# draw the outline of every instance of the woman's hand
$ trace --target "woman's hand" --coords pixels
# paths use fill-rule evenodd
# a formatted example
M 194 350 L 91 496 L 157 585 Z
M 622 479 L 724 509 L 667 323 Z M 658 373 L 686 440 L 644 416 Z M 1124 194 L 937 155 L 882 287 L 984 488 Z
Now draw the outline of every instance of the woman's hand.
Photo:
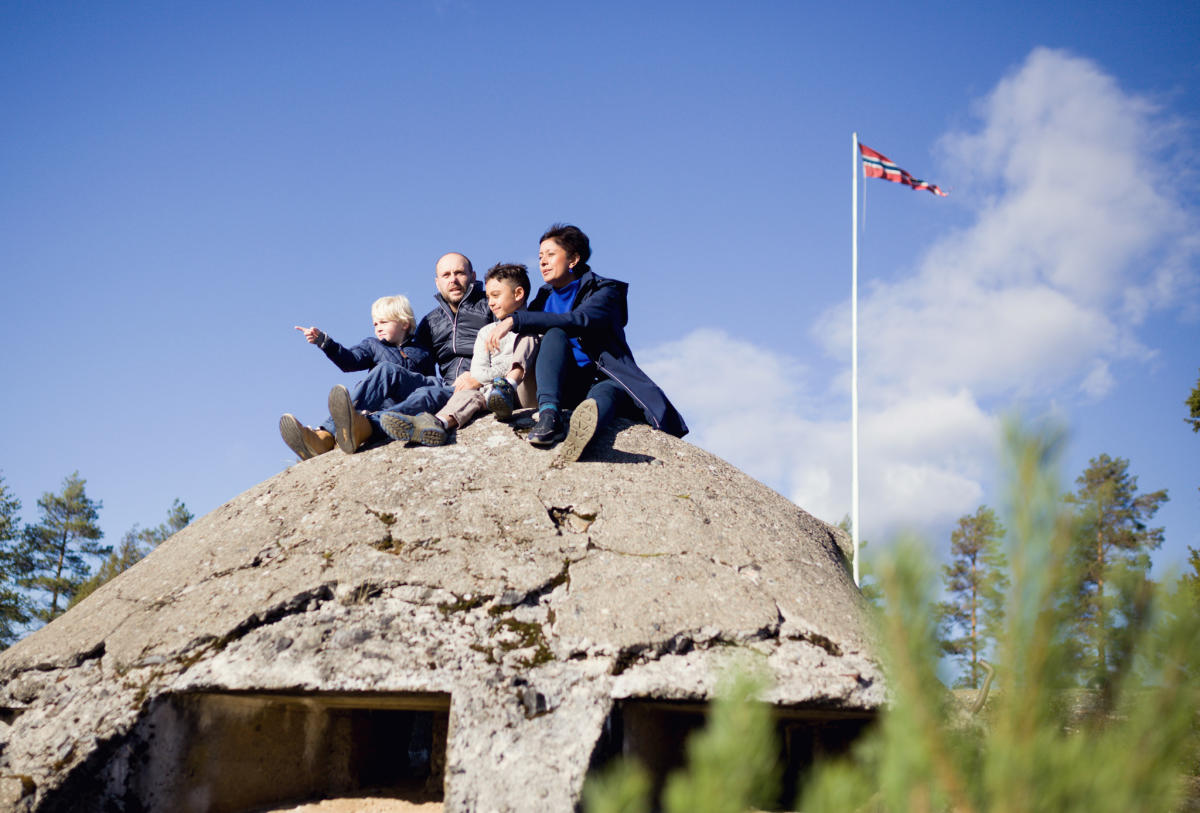
M 511 315 L 496 323 L 487 340 L 486 345 L 489 352 L 494 353 L 498 351 L 501 340 L 512 330 L 513 320 Z

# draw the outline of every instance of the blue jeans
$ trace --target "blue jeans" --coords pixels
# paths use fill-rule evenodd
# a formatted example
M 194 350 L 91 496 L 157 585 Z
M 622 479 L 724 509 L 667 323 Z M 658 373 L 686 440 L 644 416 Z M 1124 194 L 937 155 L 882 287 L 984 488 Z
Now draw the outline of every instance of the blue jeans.
M 368 417 L 376 431 L 376 436 L 383 436 L 377 413 L 384 411 L 393 411 L 408 414 L 423 412 L 435 412 L 445 404 L 454 389 L 439 384 L 436 378 L 425 376 L 396 364 L 385 362 L 377 365 L 350 392 L 351 400 L 357 410 L 370 412 Z M 333 423 L 331 417 L 321 427 L 333 433 Z
M 542 338 L 535 366 L 537 379 L 539 408 L 550 406 L 566 409 L 573 408 L 586 398 L 595 399 L 598 409 L 598 427 L 606 426 L 618 412 L 631 415 L 636 414 L 636 406 L 625 389 L 598 371 L 593 363 L 583 368 L 577 364 L 569 339 L 561 328 L 550 328 Z

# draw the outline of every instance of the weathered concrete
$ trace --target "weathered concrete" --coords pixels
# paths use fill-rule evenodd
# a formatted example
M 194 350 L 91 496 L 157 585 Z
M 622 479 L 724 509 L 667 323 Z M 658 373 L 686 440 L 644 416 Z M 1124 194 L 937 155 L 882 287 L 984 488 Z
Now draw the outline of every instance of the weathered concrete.
M 0 655 L 0 800 L 18 809 L 101 809 L 104 800 L 144 800 L 145 766 L 174 745 L 150 720 L 166 699 L 192 693 L 242 692 L 402 694 L 451 697 L 444 798 L 448 810 L 569 810 L 577 799 L 590 754 L 614 700 L 629 698 L 704 700 L 713 692 L 720 664 L 742 652 L 758 652 L 775 679 L 768 699 L 781 704 L 870 711 L 882 703 L 882 685 L 866 633 L 860 598 L 840 561 L 837 532 L 729 465 L 689 444 L 639 425 L 600 438 L 582 462 L 565 467 L 552 466 L 553 454 L 531 448 L 516 429 L 487 417 L 464 429 L 450 447 L 424 448 L 392 444 L 350 456 L 332 453 L 293 466 L 200 519 L 65 615 Z

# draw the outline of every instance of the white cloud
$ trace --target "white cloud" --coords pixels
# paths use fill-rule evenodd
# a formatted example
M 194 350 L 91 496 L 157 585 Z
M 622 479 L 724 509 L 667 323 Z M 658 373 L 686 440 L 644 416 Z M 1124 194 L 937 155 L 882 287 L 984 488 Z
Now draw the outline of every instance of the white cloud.
M 902 526 L 932 527 L 971 511 L 983 500 L 995 457 L 999 410 L 1016 400 L 1102 399 L 1120 385 L 1114 362 L 1154 356 L 1138 339 L 1137 329 L 1151 314 L 1192 300 L 1200 245 L 1195 215 L 1172 197 L 1171 168 L 1162 152 L 1173 127 L 1148 100 L 1125 92 L 1093 62 L 1041 47 L 979 103 L 977 127 L 941 139 L 946 161 L 937 178 L 954 185 L 956 198 L 975 206 L 975 222 L 929 246 L 910 277 L 871 286 L 860 300 L 861 486 L 864 536 L 889 535 Z M 815 383 L 810 368 L 719 331 L 699 331 L 645 353 L 647 371 L 663 384 L 694 427 L 691 439 L 776 488 L 816 515 L 834 522 L 850 510 L 848 374 L 840 362 L 849 354 L 848 303 L 825 312 L 812 333 L 840 368 Z
M 864 380 L 904 391 L 966 385 L 980 396 L 1045 395 L 1103 362 L 1149 356 L 1133 331 L 1153 311 L 1169 307 L 1195 288 L 1196 218 L 1172 197 L 1172 169 L 1162 152 L 1172 130 L 1149 101 L 1124 92 L 1092 62 L 1041 47 L 978 104 L 979 124 L 975 131 L 949 134 L 940 141 L 948 160 L 938 176 L 952 180 L 964 199 L 978 202 L 976 223 L 931 245 L 911 278 L 873 287 L 860 303 L 860 347 Z M 817 336 L 836 356 L 845 356 L 844 312 L 832 312 L 818 325 Z M 1096 397 L 1101 379 L 1093 378 L 1086 394 Z

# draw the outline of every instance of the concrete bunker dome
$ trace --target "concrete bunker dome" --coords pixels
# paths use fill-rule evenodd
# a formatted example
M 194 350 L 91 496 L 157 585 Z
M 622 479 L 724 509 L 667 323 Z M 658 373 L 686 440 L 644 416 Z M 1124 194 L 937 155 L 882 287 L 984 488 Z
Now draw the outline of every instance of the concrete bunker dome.
M 609 751 L 631 752 L 664 769 L 680 733 L 671 721 L 695 714 L 712 695 L 722 667 L 739 652 L 753 652 L 774 681 L 767 697 L 797 727 L 797 751 L 807 754 L 849 738 L 883 702 L 883 682 L 869 642 L 861 598 L 843 566 L 837 531 L 716 457 L 646 426 L 621 423 L 599 438 L 582 462 L 555 468 L 552 455 L 529 447 L 515 427 L 484 418 L 459 431 L 457 442 L 441 449 L 387 445 L 351 456 L 330 453 L 290 467 L 195 522 L 63 616 L 0 655 L 0 799 L 22 810 L 236 810 L 379 787 L 443 800 L 447 810 L 571 810 L 590 765 Z

